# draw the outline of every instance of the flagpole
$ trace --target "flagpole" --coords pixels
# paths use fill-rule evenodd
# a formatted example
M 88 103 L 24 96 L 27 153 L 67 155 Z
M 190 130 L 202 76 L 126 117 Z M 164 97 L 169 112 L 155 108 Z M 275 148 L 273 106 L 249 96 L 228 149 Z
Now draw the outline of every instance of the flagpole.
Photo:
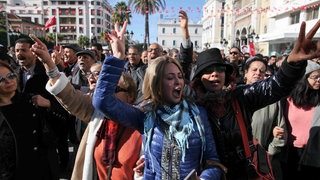
M 56 31 L 55 42 L 56 47 L 58 44 L 57 31 L 57 25 L 56 27 Z
M 56 47 L 58 45 L 58 41 L 57 32 L 57 24 L 56 26 L 56 38 L 55 36 Z

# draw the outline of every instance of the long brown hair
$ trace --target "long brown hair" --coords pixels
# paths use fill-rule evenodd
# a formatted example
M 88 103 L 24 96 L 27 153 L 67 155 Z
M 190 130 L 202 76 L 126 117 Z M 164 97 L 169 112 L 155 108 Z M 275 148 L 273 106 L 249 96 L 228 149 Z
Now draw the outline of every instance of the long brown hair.
M 152 61 L 149 65 L 146 71 L 145 77 L 144 79 L 142 91 L 144 95 L 144 100 L 151 100 L 151 103 L 155 106 L 152 108 L 156 109 L 157 108 L 159 104 L 164 104 L 163 96 L 163 92 L 161 91 L 162 87 L 162 85 L 161 81 L 164 76 L 164 71 L 167 64 L 172 63 L 176 65 L 183 75 L 183 71 L 181 66 L 179 62 L 176 60 L 168 56 L 161 56 Z

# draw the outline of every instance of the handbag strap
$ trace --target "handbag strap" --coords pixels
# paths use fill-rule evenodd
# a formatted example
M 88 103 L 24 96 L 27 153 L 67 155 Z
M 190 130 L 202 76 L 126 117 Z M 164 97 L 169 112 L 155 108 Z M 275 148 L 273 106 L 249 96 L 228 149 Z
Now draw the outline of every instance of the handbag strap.
M 239 104 L 237 100 L 233 100 L 232 103 L 233 108 L 236 116 L 236 119 L 240 128 L 241 135 L 244 147 L 246 158 L 251 158 L 251 153 L 249 144 L 248 139 L 247 130 L 244 121 L 243 117 Z

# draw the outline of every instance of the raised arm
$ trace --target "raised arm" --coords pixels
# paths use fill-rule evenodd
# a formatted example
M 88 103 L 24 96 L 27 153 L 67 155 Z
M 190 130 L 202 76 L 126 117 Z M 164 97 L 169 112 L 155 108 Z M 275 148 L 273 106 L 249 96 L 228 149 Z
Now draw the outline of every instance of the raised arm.
M 179 10 L 179 17 L 180 23 L 180 27 L 182 31 L 183 38 L 186 39 L 190 39 L 190 37 L 188 29 L 188 17 L 186 12 L 182 10 Z
M 48 76 L 49 76 L 49 80 L 46 86 L 47 91 L 51 93 L 66 110 L 71 114 L 76 116 L 85 122 L 89 122 L 94 111 L 94 108 L 92 104 L 92 100 L 89 95 L 85 95 L 81 92 L 76 90 L 70 83 L 68 79 L 64 74 L 59 72 L 55 63 L 51 59 L 51 57 L 45 44 L 41 42 L 38 38 L 33 35 L 29 35 L 35 42 L 31 49 L 37 57 L 44 65 Z
M 28 36 L 36 42 L 32 45 L 31 49 L 37 57 L 43 64 L 50 79 L 50 83 L 53 84 L 59 79 L 60 75 L 60 74 L 57 67 L 53 61 L 52 61 L 46 45 L 34 35 L 32 34 L 31 34 Z
M 124 69 L 125 48 L 124 37 L 125 30 L 126 30 L 127 23 L 126 21 L 120 31 L 119 23 L 115 25 L 115 30 L 112 30 L 110 34 L 106 35 L 110 43 L 115 56 L 110 57 L 105 60 L 100 73 L 93 97 L 93 104 L 95 108 L 114 121 L 124 125 L 124 126 L 128 126 L 138 130 L 143 134 L 143 129 L 144 125 L 143 123 L 144 117 L 144 113 L 131 105 L 124 102 L 115 97 L 115 90 L 118 83 L 120 77 Z
M 182 42 L 180 46 L 179 57 L 178 57 L 181 64 L 183 68 L 183 70 L 185 74 L 186 79 L 189 80 L 190 74 L 190 65 L 192 61 L 193 49 L 193 45 L 190 38 L 188 27 L 188 16 L 186 12 L 180 9 L 179 14 L 180 27 L 182 31 Z

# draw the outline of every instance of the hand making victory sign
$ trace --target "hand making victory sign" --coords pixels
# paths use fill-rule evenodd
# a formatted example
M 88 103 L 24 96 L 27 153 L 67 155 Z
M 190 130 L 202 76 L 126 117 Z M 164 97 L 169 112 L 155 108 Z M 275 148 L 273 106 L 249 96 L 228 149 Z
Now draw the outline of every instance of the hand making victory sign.
M 126 55 L 125 54 L 125 39 L 124 34 L 125 34 L 128 22 L 129 21 L 125 21 L 123 24 L 122 28 L 120 30 L 120 24 L 118 23 L 115 24 L 115 30 L 111 30 L 111 33 L 106 34 L 107 39 L 109 40 L 113 51 L 114 57 L 121 59 L 125 59 Z
M 320 20 L 318 20 L 318 21 L 309 32 L 305 36 L 306 23 L 304 22 L 301 23 L 299 35 L 298 39 L 293 49 L 288 57 L 287 61 L 290 62 L 301 62 L 299 61 L 309 60 L 320 56 L 320 40 L 313 40 L 313 38 L 320 26 Z

